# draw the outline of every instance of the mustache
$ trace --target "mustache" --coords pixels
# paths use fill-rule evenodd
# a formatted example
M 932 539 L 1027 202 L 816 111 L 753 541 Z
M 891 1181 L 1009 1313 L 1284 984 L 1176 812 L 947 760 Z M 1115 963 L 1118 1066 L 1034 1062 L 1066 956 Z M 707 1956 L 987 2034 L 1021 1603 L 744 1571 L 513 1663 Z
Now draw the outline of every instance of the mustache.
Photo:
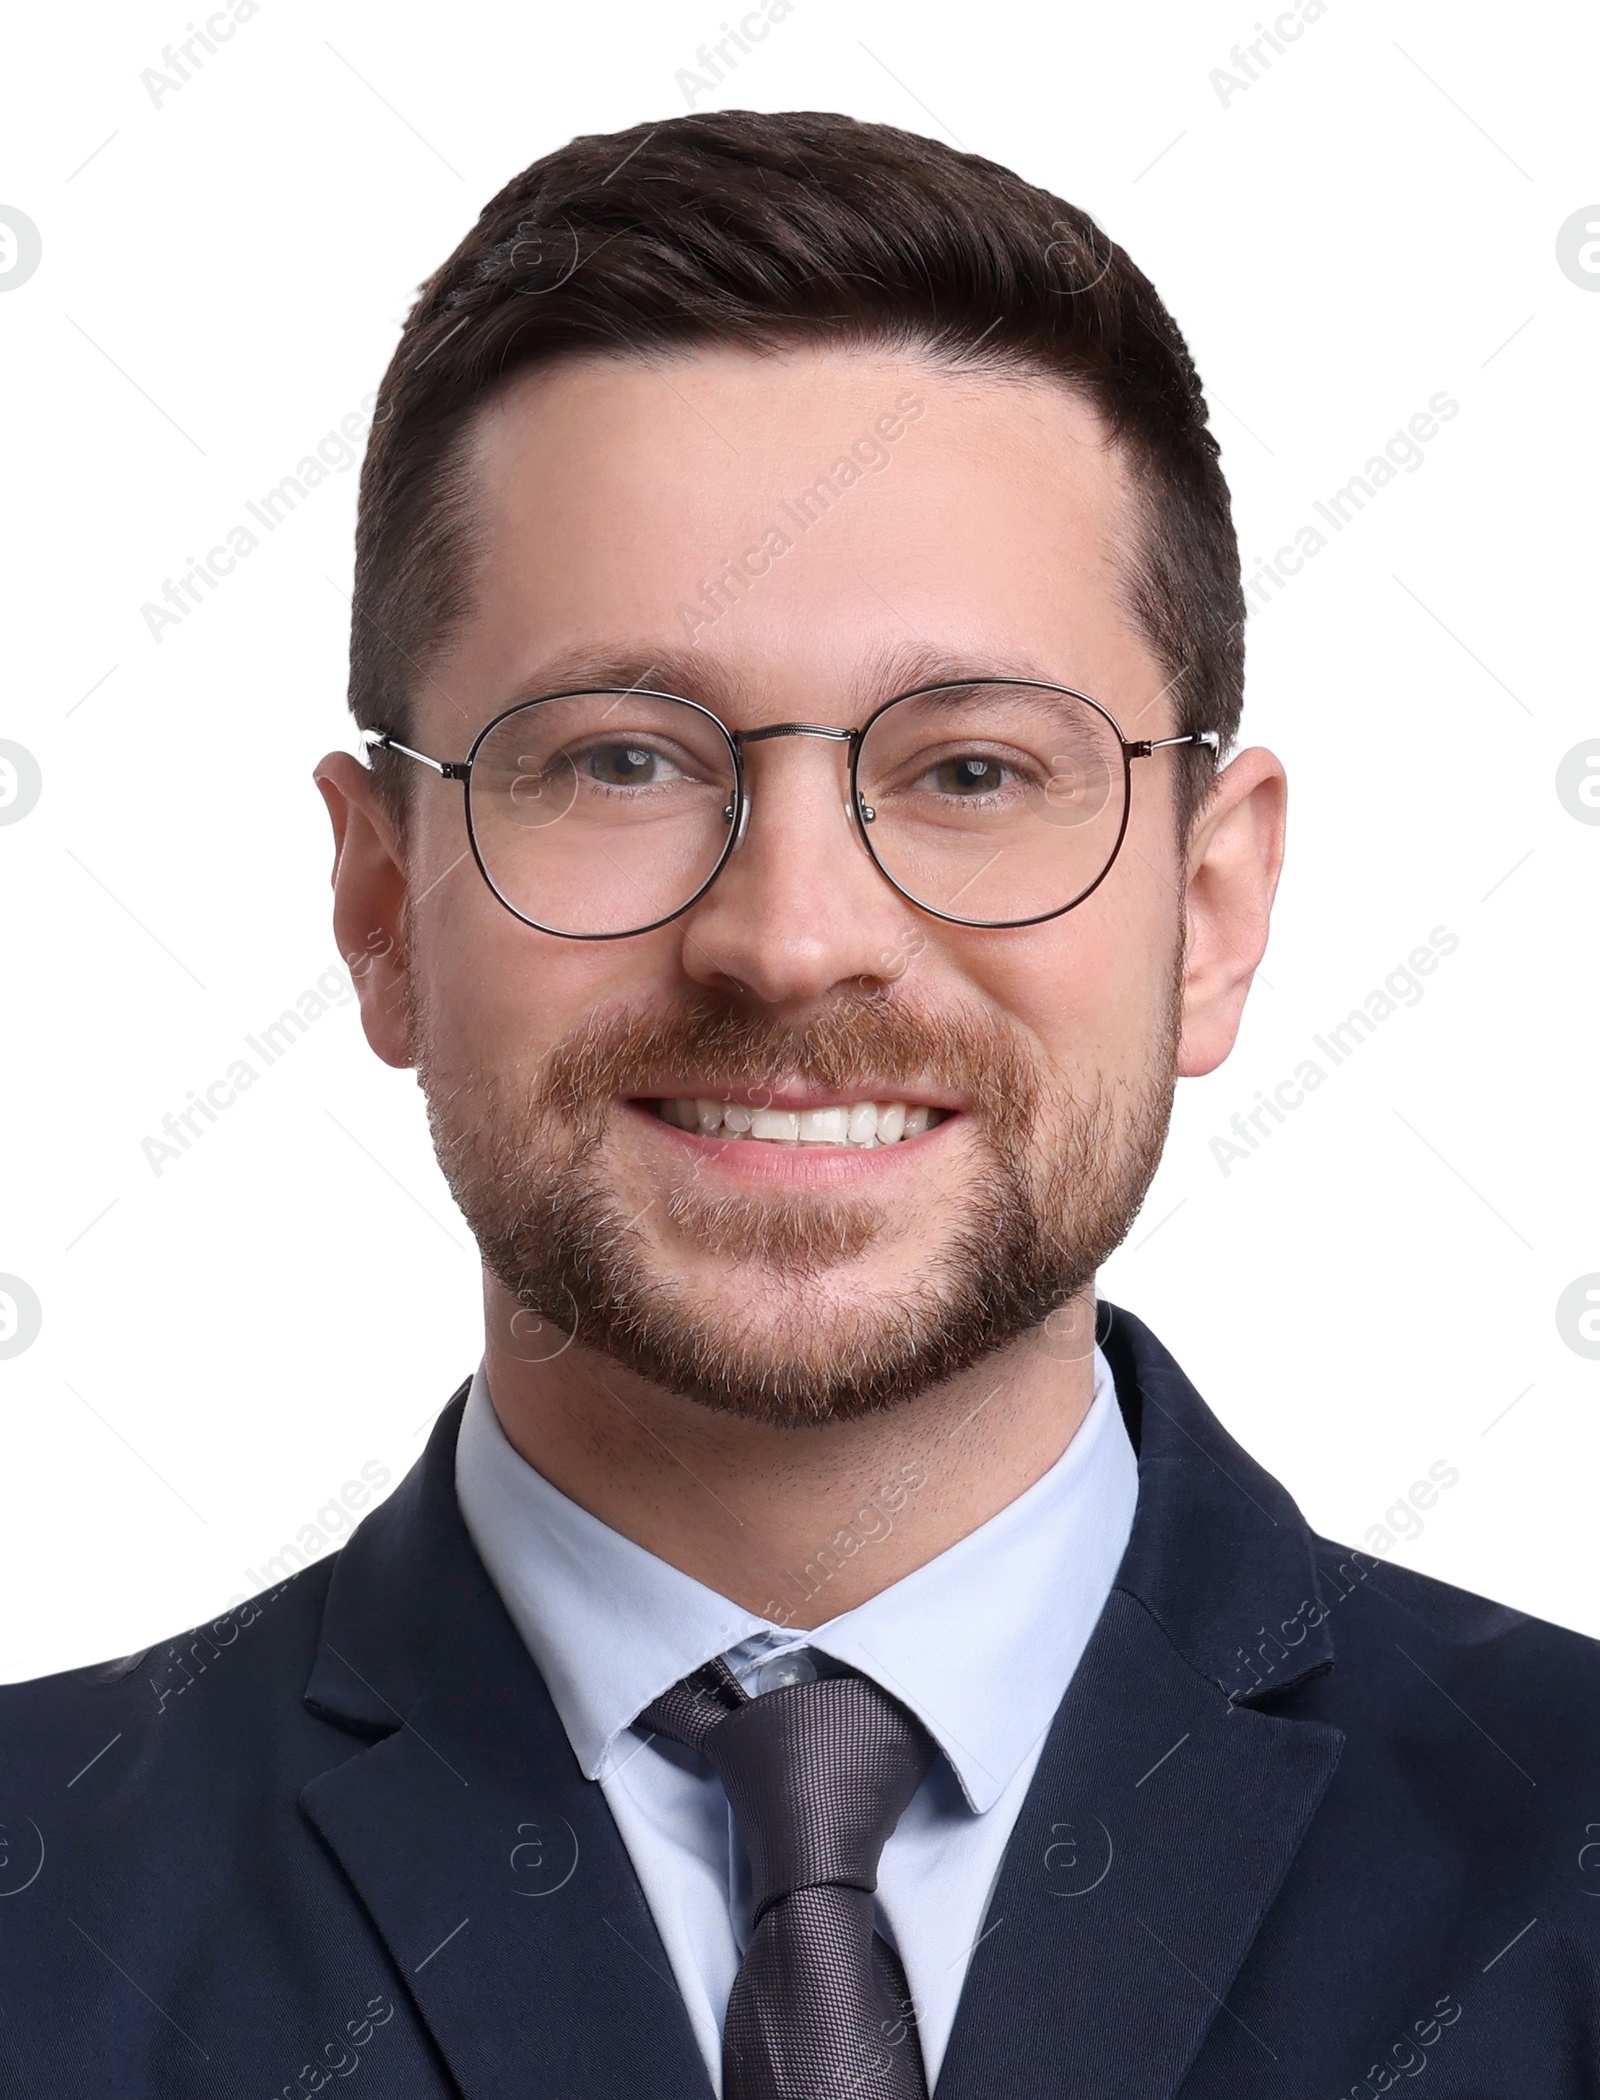
M 614 1097 L 647 1095 L 664 1084 L 689 1077 L 709 1088 L 777 1089 L 790 1082 L 843 1092 L 859 1081 L 888 1096 L 896 1085 L 919 1084 L 954 1093 L 991 1123 L 1023 1128 L 1030 1119 L 1036 1079 L 1012 1032 L 995 1017 L 967 1010 L 930 1008 L 904 999 L 868 995 L 843 999 L 797 1026 L 714 998 L 700 999 L 668 1011 L 623 1006 L 607 1016 L 592 1015 L 548 1053 L 538 1092 L 539 1107 L 577 1121 Z

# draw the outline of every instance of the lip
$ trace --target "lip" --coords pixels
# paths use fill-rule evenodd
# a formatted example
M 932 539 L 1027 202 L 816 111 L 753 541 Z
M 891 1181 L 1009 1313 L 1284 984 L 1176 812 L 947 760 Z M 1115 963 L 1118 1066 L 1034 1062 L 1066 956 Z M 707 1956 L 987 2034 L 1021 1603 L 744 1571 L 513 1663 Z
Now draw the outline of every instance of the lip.
M 959 1110 L 949 1108 L 941 1121 L 916 1136 L 868 1149 L 841 1145 L 795 1144 L 701 1135 L 667 1123 L 643 1103 L 662 1097 L 653 1096 L 624 1099 L 622 1106 L 629 1119 L 706 1174 L 724 1174 L 734 1181 L 794 1188 L 847 1186 L 898 1172 L 919 1171 L 933 1148 L 961 1130 L 968 1118 Z M 838 1106 L 867 1096 L 780 1097 L 770 1102 L 724 1093 L 734 1104 L 789 1108 Z M 903 1095 L 878 1098 L 909 1099 Z

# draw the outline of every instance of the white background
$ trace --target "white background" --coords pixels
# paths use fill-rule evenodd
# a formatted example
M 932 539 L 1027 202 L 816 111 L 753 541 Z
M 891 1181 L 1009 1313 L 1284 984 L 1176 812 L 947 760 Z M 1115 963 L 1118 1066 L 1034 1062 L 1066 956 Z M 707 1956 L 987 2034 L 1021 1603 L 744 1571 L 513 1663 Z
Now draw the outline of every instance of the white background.
M 1291 858 L 1273 943 L 1234 1059 L 1182 1091 L 1167 1163 L 1104 1292 L 1151 1321 L 1229 1425 L 1326 1531 L 1356 1543 L 1435 1461 L 1460 1472 L 1396 1559 L 1600 1635 L 1590 1484 L 1600 1455 L 1600 1368 L 1557 1334 L 1557 1297 L 1600 1264 L 1594 1205 L 1595 894 L 1600 828 L 1567 814 L 1554 788 L 1562 755 L 1600 731 L 1594 672 L 1593 381 L 1600 298 L 1557 269 L 1557 228 L 1600 195 L 1593 145 L 1594 21 L 1571 5 L 1515 27 L 1499 8 L 1336 1 L 1226 106 L 1211 76 L 1256 21 L 1250 0 L 934 12 L 921 0 L 800 0 L 701 107 L 832 108 L 956 139 L 1090 209 L 1151 275 L 1186 331 L 1211 394 L 1247 556 L 1271 554 L 1441 389 L 1460 413 L 1251 625 L 1247 736 L 1281 751 L 1293 777 Z M 333 473 L 186 621 L 153 640 L 140 613 L 376 387 L 412 292 L 512 173 L 571 136 L 683 111 L 679 74 L 723 19 L 715 0 L 615 0 L 601 9 L 264 2 L 185 85 L 154 103 L 140 76 L 186 28 L 183 7 L 125 0 L 17 22 L 0 197 L 41 228 L 42 266 L 0 301 L 6 368 L 7 736 L 43 768 L 38 807 L 0 832 L 8 997 L 1 1267 L 38 1293 L 43 1331 L 0 1367 L 0 1676 L 16 1678 L 131 1651 L 219 1609 L 368 1462 L 398 1477 L 478 1349 L 476 1260 L 431 1156 L 416 1086 L 369 1055 L 351 1005 L 331 1011 L 159 1177 L 140 1146 L 332 963 L 326 824 L 309 768 L 349 734 L 342 704 L 355 472 Z M 1210 1144 L 1437 926 L 1460 940 L 1425 988 L 1227 1175 Z

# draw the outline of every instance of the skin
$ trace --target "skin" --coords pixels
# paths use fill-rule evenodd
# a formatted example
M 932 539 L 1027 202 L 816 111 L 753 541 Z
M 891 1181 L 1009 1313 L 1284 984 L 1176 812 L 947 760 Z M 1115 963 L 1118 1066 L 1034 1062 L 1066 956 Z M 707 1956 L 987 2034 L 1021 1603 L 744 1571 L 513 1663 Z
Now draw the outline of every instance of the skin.
M 709 703 L 736 729 L 790 719 L 853 727 L 883 698 L 940 675 L 1028 673 L 1093 694 L 1132 738 L 1173 734 L 1164 673 L 1121 604 L 1125 478 L 1091 411 L 1058 384 L 946 373 L 920 361 L 832 349 L 765 356 L 714 348 L 659 362 L 576 360 L 515 380 L 480 415 L 474 472 L 486 553 L 472 612 L 417 694 L 412 743 L 441 758 L 462 758 L 477 728 L 514 698 L 623 672 Z M 795 738 L 752 748 L 753 813 L 747 841 L 695 908 L 652 934 L 590 944 L 525 927 L 495 900 L 467 856 L 460 789 L 417 769 L 405 842 L 356 759 L 334 752 L 315 774 L 334 822 L 335 925 L 342 954 L 358 958 L 363 1027 L 380 1058 L 408 1066 L 407 994 L 427 1011 L 446 1067 L 523 1076 L 588 1014 L 641 998 L 667 1005 L 704 986 L 798 1025 L 852 987 L 909 977 L 922 1001 L 1002 1016 L 1045 1072 L 1082 1086 L 1146 1072 L 1170 976 L 1182 955 L 1181 1076 L 1206 1074 L 1227 1057 L 1265 940 L 1283 846 L 1285 775 L 1264 749 L 1235 756 L 1185 845 L 1176 832 L 1171 753 L 1136 763 L 1129 834 L 1111 875 L 1082 906 L 1044 925 L 995 933 L 947 925 L 915 910 L 878 875 L 848 824 L 840 746 Z M 1092 1398 L 1092 1295 L 958 1377 L 884 1414 L 796 1429 L 743 1420 L 662 1390 L 577 1345 L 530 1364 L 503 1287 L 486 1277 L 487 1368 L 497 1413 L 514 1448 L 568 1495 L 616 1529 L 743 1606 L 807 1627 L 860 1603 L 980 1526 L 1045 1473 L 1070 1442 Z M 826 1320 L 829 1298 L 900 1290 L 940 1253 L 941 1213 L 974 1165 L 960 1111 L 918 1140 L 871 1154 L 708 1145 L 617 1100 L 608 1121 L 608 1156 L 658 1272 L 755 1323 L 777 1348 L 797 1319 Z M 885 1208 L 885 1228 L 844 1273 L 796 1282 L 723 1252 L 713 1257 L 650 1218 L 688 1166 L 707 1187 L 796 1204 L 820 1186 L 860 1189 Z M 925 405 L 873 472 L 803 536 L 779 509 L 908 394 Z M 908 1464 L 925 1478 L 870 1549 L 853 1552 L 809 1605 L 788 1575 L 834 1538 Z M 730 612 L 687 635 L 680 607 L 776 520 L 796 541 Z

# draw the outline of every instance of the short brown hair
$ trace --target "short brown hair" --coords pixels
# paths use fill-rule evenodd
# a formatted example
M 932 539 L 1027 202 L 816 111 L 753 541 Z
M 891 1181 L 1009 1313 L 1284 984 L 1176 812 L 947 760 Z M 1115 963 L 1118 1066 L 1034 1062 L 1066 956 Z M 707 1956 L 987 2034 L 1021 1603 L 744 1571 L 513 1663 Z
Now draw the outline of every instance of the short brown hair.
M 359 494 L 349 703 L 359 725 L 404 735 L 418 680 L 472 602 L 474 521 L 463 461 L 474 415 L 509 375 L 572 353 L 653 354 L 711 341 L 762 350 L 801 343 L 910 349 L 950 364 L 1059 377 L 1095 406 L 1121 456 L 1136 506 L 1137 534 L 1124 583 L 1129 612 L 1170 682 L 1177 730 L 1218 729 L 1224 749 L 1236 734 L 1242 701 L 1244 604 L 1229 499 L 1201 388 L 1184 339 L 1148 280 L 1085 213 L 991 162 L 916 135 L 836 114 L 725 111 L 579 139 L 533 163 L 486 206 L 475 228 L 422 288 L 382 384 Z M 1215 761 L 1202 749 L 1182 752 L 1180 815 L 1186 824 L 1204 797 Z

